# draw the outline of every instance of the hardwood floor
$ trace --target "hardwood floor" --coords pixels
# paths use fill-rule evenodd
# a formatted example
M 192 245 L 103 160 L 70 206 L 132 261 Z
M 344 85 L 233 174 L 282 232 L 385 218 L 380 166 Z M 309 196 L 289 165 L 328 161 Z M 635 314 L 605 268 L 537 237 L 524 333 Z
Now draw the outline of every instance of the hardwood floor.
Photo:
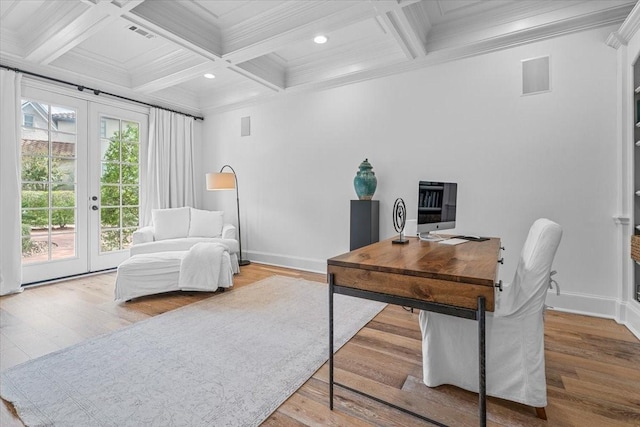
M 488 425 L 500 426 L 640 426 L 640 342 L 625 327 L 608 320 L 558 312 L 548 311 L 545 324 L 546 367 L 548 390 L 547 422 L 537 419 L 533 408 L 494 398 L 488 398 Z M 129 303 L 117 304 L 113 302 L 115 272 L 26 289 L 23 293 L 0 298 L 0 370 L 22 362 L 205 298 L 217 297 L 211 293 L 179 292 L 137 299 Z M 452 426 L 477 425 L 477 398 L 475 394 L 447 385 L 431 389 L 421 383 L 421 343 L 417 315 L 396 306 L 388 306 L 336 354 L 336 380 Z M 419 426 L 427 423 L 336 386 L 335 411 L 328 410 L 328 369 L 326 364 L 264 422 L 264 426 Z M 325 276 L 288 269 L 253 264 L 242 268 L 241 274 L 234 277 L 234 289 L 277 274 L 325 282 Z M 0 404 L 0 426 L 22 426 L 8 403 Z

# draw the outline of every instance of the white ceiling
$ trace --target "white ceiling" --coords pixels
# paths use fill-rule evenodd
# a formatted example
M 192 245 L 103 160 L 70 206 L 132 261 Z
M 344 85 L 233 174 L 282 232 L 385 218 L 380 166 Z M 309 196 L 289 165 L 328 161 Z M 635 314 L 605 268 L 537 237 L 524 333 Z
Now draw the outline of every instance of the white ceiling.
M 530 0 L 267 0 L 0 0 L 0 63 L 133 98 L 197 114 L 233 108 L 264 100 L 285 92 L 315 90 L 369 79 L 595 27 L 622 23 L 637 0 L 568 1 Z M 330 40 L 324 45 L 316 45 L 312 39 L 319 34 L 325 34 Z M 216 79 L 204 79 L 203 73 L 215 73 Z M 131 30 L 131 26 L 151 35 L 146 36 Z

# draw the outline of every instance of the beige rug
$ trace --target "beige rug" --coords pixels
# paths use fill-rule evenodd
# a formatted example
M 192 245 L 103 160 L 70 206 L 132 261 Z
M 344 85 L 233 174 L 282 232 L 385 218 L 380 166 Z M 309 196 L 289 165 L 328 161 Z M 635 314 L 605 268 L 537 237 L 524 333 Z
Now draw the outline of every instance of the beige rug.
M 204 300 L 25 363 L 3 372 L 0 379 L 0 396 L 14 404 L 21 418 L 29 426 L 254 426 L 260 424 L 328 359 L 328 285 L 280 276 L 274 276 L 251 285 Z M 338 320 L 334 328 L 336 351 L 383 308 L 383 304 L 335 294 L 334 314 Z

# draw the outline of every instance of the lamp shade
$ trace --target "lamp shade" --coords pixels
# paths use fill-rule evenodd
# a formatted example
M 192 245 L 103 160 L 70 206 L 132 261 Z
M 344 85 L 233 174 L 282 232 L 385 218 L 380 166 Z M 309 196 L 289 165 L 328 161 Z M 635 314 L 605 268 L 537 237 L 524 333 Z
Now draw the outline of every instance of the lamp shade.
M 219 190 L 232 190 L 236 188 L 235 177 L 234 173 L 225 173 L 222 172 L 218 173 L 206 173 L 207 189 L 208 191 Z

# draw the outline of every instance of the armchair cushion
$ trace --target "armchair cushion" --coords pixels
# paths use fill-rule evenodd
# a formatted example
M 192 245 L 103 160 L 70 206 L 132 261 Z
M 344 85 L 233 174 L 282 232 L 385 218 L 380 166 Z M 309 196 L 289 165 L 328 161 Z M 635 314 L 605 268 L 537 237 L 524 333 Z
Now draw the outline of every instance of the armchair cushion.
M 156 209 L 152 209 L 152 219 L 154 227 L 154 236 L 155 240 L 161 240 L 177 238 L 183 238 L 188 236 L 190 224 L 190 207 L 184 207 L 182 208 Z
M 154 228 L 151 226 L 145 226 L 133 232 L 132 241 L 133 245 L 150 242 L 154 242 Z
M 221 237 L 223 228 L 223 211 L 210 211 L 191 208 L 191 216 L 188 237 L 210 237 L 212 238 Z

